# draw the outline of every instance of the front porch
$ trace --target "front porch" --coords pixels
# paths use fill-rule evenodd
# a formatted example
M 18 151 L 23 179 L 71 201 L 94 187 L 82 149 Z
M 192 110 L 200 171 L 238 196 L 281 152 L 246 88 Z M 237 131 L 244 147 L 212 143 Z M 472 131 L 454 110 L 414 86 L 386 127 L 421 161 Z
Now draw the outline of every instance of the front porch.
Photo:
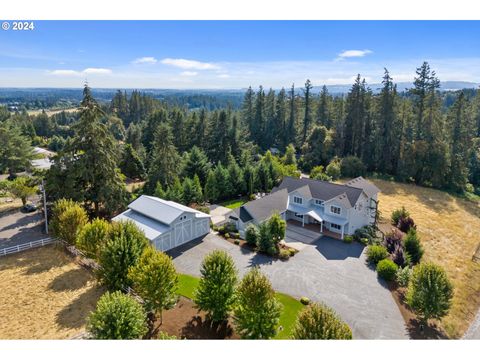
M 343 239 L 342 234 L 337 233 L 329 230 L 322 226 L 322 230 L 321 228 L 321 224 L 306 223 L 302 224 L 302 222 L 296 220 L 290 219 L 291 220 L 287 220 L 287 226 L 290 225 L 301 227 L 317 233 L 321 235 L 330 237 L 336 239 L 340 240 Z

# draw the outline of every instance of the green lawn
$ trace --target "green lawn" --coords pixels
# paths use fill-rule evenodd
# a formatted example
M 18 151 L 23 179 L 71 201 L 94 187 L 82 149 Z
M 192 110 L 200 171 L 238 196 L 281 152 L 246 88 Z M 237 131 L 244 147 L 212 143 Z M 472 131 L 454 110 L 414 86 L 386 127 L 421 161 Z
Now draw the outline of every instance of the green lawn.
M 234 199 L 224 201 L 219 203 L 219 205 L 223 206 L 230 209 L 234 209 L 238 208 L 247 202 L 249 200 L 245 197 L 240 198 Z
M 295 322 L 298 313 L 304 306 L 299 301 L 288 295 L 281 293 L 276 293 L 276 298 L 283 306 L 283 310 L 280 319 L 279 325 L 283 328 L 275 337 L 275 339 L 287 339 L 289 338 Z M 190 275 L 180 274 L 179 277 L 179 287 L 178 294 L 186 297 L 192 299 L 196 287 L 198 286 L 199 278 Z

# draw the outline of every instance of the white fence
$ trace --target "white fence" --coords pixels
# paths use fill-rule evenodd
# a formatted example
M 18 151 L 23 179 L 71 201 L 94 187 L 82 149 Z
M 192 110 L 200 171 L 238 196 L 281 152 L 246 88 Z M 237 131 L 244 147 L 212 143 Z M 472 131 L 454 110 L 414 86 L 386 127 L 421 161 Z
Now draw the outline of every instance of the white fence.
M 0 257 L 19 252 L 27 250 L 33 248 L 39 247 L 53 243 L 57 241 L 56 239 L 48 237 L 49 238 L 46 238 L 27 243 L 10 247 L 2 249 L 0 249 Z

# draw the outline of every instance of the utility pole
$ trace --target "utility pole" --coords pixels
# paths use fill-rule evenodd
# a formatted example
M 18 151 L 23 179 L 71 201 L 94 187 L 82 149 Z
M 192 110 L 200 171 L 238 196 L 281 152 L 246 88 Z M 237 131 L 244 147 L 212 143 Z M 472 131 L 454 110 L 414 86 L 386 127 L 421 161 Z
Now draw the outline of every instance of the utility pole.
M 48 233 L 48 224 L 47 207 L 46 196 L 46 192 L 44 184 L 44 180 L 42 178 L 41 189 L 43 196 L 44 215 L 45 219 L 45 231 L 47 235 Z

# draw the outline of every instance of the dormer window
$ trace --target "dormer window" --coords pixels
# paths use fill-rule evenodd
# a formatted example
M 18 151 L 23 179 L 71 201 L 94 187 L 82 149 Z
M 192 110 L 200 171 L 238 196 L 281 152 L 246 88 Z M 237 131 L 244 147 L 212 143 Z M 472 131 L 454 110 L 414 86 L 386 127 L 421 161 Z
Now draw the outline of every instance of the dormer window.
M 315 199 L 315 205 L 322 206 L 324 206 L 324 201 L 322 200 Z
M 297 204 L 303 204 L 303 199 L 300 197 L 294 196 L 293 198 L 293 202 Z
M 341 212 L 341 208 L 337 206 L 332 205 L 330 209 L 330 211 L 334 214 L 338 214 L 339 216 Z

